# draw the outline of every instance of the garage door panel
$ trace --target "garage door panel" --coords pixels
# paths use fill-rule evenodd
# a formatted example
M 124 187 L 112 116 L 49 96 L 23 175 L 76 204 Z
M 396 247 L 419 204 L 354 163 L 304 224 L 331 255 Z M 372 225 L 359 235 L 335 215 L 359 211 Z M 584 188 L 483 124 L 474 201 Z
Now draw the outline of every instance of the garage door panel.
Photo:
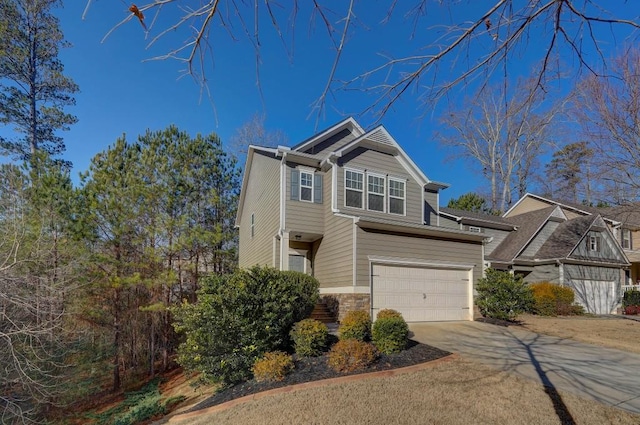
M 435 321 L 470 320 L 470 292 L 469 270 L 420 267 L 409 267 L 394 265 L 373 265 L 373 283 L 372 302 L 375 314 L 378 310 L 388 308 L 400 311 L 407 321 Z

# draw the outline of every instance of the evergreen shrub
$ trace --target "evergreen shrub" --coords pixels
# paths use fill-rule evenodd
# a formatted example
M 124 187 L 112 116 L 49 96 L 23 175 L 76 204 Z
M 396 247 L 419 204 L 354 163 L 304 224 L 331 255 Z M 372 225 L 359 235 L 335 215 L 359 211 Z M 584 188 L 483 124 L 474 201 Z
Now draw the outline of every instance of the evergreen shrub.
M 338 330 L 340 339 L 354 339 L 360 341 L 370 341 L 371 337 L 371 319 L 368 312 L 361 310 L 352 310 L 347 313 L 341 322 Z
M 363 369 L 372 364 L 377 358 L 377 353 L 376 349 L 372 344 L 354 339 L 344 339 L 337 342 L 332 348 L 329 353 L 329 365 L 335 370 L 339 372 L 350 372 Z
M 305 319 L 295 324 L 290 334 L 293 341 L 296 354 L 302 357 L 308 357 L 317 356 L 323 353 L 327 349 L 328 327 L 323 323 L 314 319 Z
M 271 352 L 265 353 L 263 357 L 255 361 L 253 368 L 253 375 L 257 382 L 268 381 L 282 381 L 286 375 L 293 370 L 294 366 L 292 356 L 280 351 Z

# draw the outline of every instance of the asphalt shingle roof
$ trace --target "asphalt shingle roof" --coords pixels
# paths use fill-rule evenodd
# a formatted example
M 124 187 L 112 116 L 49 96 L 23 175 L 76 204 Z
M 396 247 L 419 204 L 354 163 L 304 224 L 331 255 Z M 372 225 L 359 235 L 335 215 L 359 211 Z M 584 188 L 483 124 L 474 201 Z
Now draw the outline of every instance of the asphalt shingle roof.
M 456 209 L 452 208 L 445 207 L 441 207 L 439 211 L 458 217 L 465 218 L 482 221 L 499 224 L 514 225 L 509 220 L 500 216 L 493 215 L 482 213 Z
M 494 250 L 491 254 L 486 257 L 490 260 L 505 262 L 511 262 L 522 249 L 525 245 L 529 241 L 546 221 L 557 207 L 551 205 L 550 207 L 521 214 L 507 218 L 508 222 L 517 226 L 518 230 L 510 233 Z
M 535 259 L 544 259 L 565 258 L 569 256 L 575 247 L 586 233 L 593 223 L 598 218 L 597 214 L 575 218 L 561 223 L 547 240 L 541 247 L 535 255 Z

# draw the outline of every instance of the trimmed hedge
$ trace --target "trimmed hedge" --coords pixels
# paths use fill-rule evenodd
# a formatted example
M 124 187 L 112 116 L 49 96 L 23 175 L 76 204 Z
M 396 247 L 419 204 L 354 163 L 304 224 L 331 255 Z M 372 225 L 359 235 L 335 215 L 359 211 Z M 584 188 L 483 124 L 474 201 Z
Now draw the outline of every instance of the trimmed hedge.
M 339 339 L 354 339 L 360 341 L 370 341 L 371 337 L 371 319 L 369 314 L 367 311 L 359 310 L 355 310 L 349 311 L 341 322 L 339 329 Z
M 405 320 L 401 316 L 395 316 L 383 315 L 382 319 L 379 314 L 377 319 L 374 323 L 372 329 L 372 341 L 379 351 L 385 354 L 399 353 L 407 347 L 409 329 Z
M 290 334 L 293 340 L 296 354 L 302 357 L 308 357 L 317 356 L 323 353 L 327 347 L 328 329 L 326 325 L 318 320 L 310 319 L 305 319 L 295 324 Z
M 328 363 L 333 369 L 339 372 L 349 372 L 363 369 L 369 366 L 376 360 L 377 356 L 376 348 L 372 344 L 354 339 L 346 339 L 339 341 L 334 345 L 329 353 L 329 358 Z
M 634 288 L 632 289 L 626 290 L 624 294 L 623 295 L 623 299 L 622 303 L 623 307 L 634 306 L 640 306 L 640 291 Z
M 254 377 L 258 382 L 267 381 L 282 381 L 286 375 L 294 369 L 294 365 L 292 357 L 284 352 L 275 351 L 271 352 L 265 353 L 263 357 L 255 361 L 253 368 Z
M 290 343 L 289 335 L 294 323 L 309 316 L 318 298 L 318 281 L 309 275 L 289 271 L 283 272 L 267 267 L 254 267 L 247 270 L 240 270 L 230 275 L 214 275 L 202 280 L 196 304 L 185 303 L 181 306 L 173 309 L 176 330 L 185 334 L 185 341 L 178 347 L 178 362 L 188 371 L 201 372 L 202 380 L 227 385 L 249 379 L 255 360 L 267 352 L 288 348 Z
M 403 318 L 400 312 L 397 311 L 392 309 L 382 309 L 377 313 L 376 318 L 377 320 L 385 318 L 396 317 Z

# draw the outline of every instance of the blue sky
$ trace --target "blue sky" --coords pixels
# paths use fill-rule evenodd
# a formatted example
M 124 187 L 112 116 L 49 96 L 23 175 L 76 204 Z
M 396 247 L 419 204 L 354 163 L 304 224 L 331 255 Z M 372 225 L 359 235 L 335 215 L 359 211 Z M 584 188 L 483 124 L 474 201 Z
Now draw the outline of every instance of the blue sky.
M 144 61 L 174 48 L 189 37 L 187 27 L 171 33 L 150 48 L 146 48 L 150 39 L 169 24 L 181 12 L 166 7 L 147 37 L 135 18 L 119 27 L 101 44 L 103 37 L 119 22 L 129 14 L 125 0 L 93 0 L 83 21 L 82 17 L 86 4 L 84 0 L 67 0 L 63 9 L 57 10 L 65 36 L 72 46 L 60 53 L 66 72 L 80 87 L 75 108 L 69 109 L 80 121 L 63 134 L 67 148 L 65 158 L 74 163 L 74 175 L 87 170 L 91 159 L 124 133 L 131 140 L 148 129 L 160 130 L 173 123 L 190 134 L 215 132 L 227 143 L 239 127 L 257 113 L 265 113 L 267 129 L 283 131 L 293 145 L 350 115 L 356 115 L 375 100 L 373 94 L 360 91 L 334 91 L 335 95 L 329 97 L 325 113 L 318 118 L 311 108 L 327 82 L 335 51 L 319 21 L 310 25 L 308 11 L 300 9 L 293 44 L 289 33 L 286 37 L 289 50 L 294 50 L 292 60 L 271 26 L 265 13 L 261 14 L 261 57 L 260 76 L 262 96 L 256 86 L 255 51 L 237 24 L 232 28 L 237 40 L 233 40 L 216 21 L 209 39 L 211 50 L 206 68 L 212 102 L 202 96 L 199 86 L 189 77 L 179 78 L 185 65 L 175 60 Z M 379 23 L 386 15 L 385 2 L 358 2 L 355 25 L 343 54 L 337 78 L 348 79 L 380 63 L 384 54 L 399 54 L 418 51 L 420 46 L 432 42 L 445 33 L 444 24 L 453 21 L 460 23 L 477 17 L 487 2 L 463 1 L 454 8 L 443 7 L 436 2 L 428 2 L 427 15 L 411 39 L 412 20 L 404 18 L 404 10 L 396 11 L 394 20 L 385 25 Z M 444 101 L 435 107 L 422 105 L 417 93 L 410 92 L 380 121 L 430 179 L 451 183 L 451 187 L 443 192 L 442 201 L 479 188 L 481 181 L 464 162 L 446 160 L 447 154 L 433 139 L 434 132 L 440 130 L 438 116 Z M 534 65 L 525 54 L 509 65 L 510 78 L 526 75 Z M 636 19 L 640 12 L 640 2 L 615 2 L 613 8 L 628 19 Z M 375 119 L 369 115 L 355 118 L 365 127 L 371 126 Z M 605 33 L 605 55 L 612 55 L 615 48 Z M 533 38 L 525 48 L 534 53 L 540 47 Z M 457 89 L 452 92 L 453 101 L 463 94 Z M 280 17 L 287 17 L 290 11 L 279 9 Z M 153 17 L 149 13 L 146 20 L 149 25 Z M 441 76 L 450 70 L 441 68 Z

